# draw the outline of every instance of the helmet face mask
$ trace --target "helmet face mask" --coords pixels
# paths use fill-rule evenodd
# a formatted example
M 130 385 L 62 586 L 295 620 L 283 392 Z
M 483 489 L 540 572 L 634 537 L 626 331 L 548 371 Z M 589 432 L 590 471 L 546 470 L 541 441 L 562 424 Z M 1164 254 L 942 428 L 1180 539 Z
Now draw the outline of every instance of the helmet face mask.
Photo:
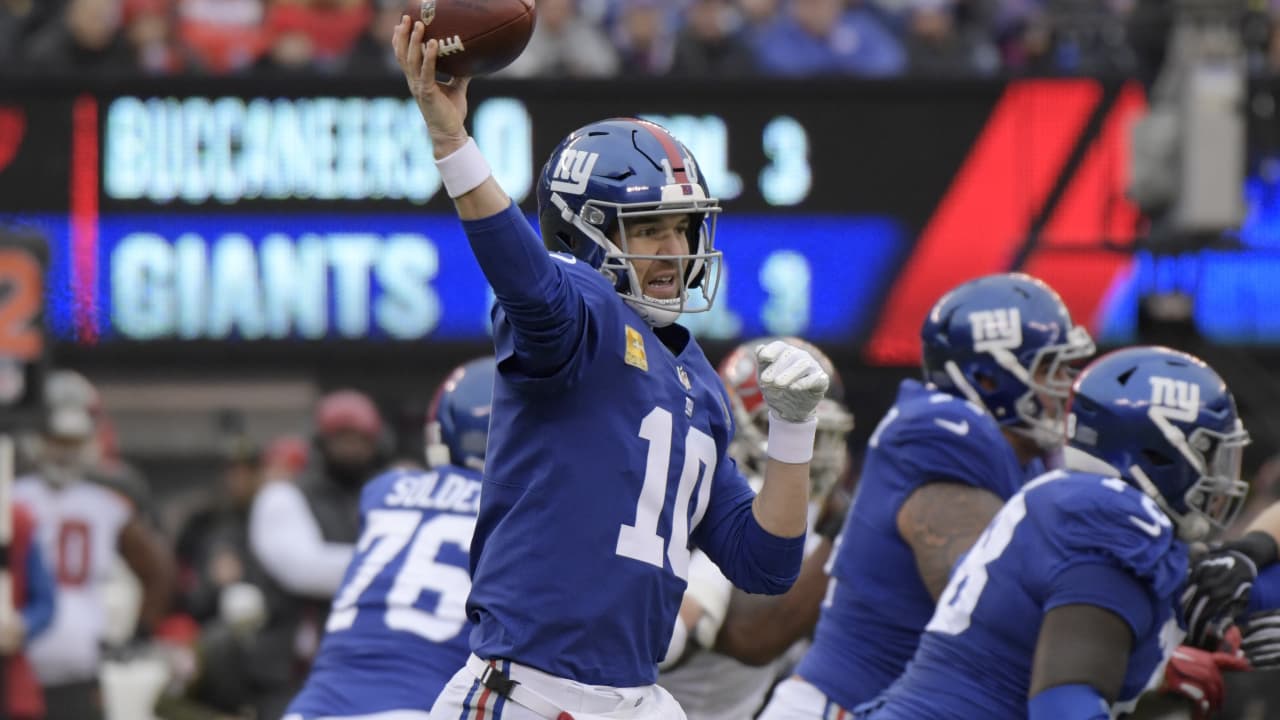
M 1249 485 L 1241 479 L 1243 449 L 1251 440 L 1238 419 L 1235 428 L 1228 432 L 1220 432 L 1204 427 L 1196 428 L 1189 437 L 1154 414 L 1152 419 L 1162 426 L 1166 436 L 1197 477 L 1181 498 L 1183 507 L 1172 507 L 1175 512 L 1203 517 L 1214 531 L 1223 531 L 1242 510 Z
M 1078 375 L 1075 364 L 1092 356 L 1097 349 L 1087 330 L 1082 326 L 1073 326 L 1064 342 L 1041 346 L 1026 367 L 1018 365 L 1019 372 L 1014 375 L 1027 387 L 1026 393 L 1015 402 L 1015 412 L 1024 425 L 1013 430 L 1031 439 L 1042 449 L 1051 450 L 1060 447 L 1065 440 L 1066 407 L 1072 384 Z

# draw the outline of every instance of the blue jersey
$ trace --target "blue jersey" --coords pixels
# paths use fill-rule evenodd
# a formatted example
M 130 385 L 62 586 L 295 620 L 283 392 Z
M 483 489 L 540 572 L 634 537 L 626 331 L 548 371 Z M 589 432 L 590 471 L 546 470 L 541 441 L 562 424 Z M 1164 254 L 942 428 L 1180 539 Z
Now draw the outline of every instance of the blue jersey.
M 1055 471 L 1035 480 L 1003 507 L 971 550 L 956 567 L 907 671 L 881 698 L 860 709 L 858 715 L 878 720 L 968 720 L 979 717 L 995 720 L 1025 718 L 1033 659 L 1044 613 L 1064 605 L 1087 604 L 1111 611 L 1130 625 L 1134 639 L 1123 685 L 1114 712 L 1129 712 L 1141 693 L 1161 680 L 1165 662 L 1184 636 L 1175 607 L 1187 573 L 1187 547 L 1174 536 L 1171 522 L 1150 497 L 1119 479 L 1092 474 Z
M 1038 461 L 1024 469 L 994 419 L 979 406 L 911 379 L 901 383 L 895 405 L 888 411 L 871 436 L 854 503 L 827 572 L 831 578 L 812 647 L 795 671 L 846 710 L 875 697 L 900 675 L 916 649 L 920 635 L 933 612 L 934 601 L 920 577 L 912 550 L 898 532 L 897 515 L 906 499 L 922 485 L 938 481 L 959 483 L 988 490 L 1007 501 L 1026 481 L 1044 469 Z
M 678 324 L 653 331 L 598 271 L 568 255 L 549 255 L 514 206 L 496 217 L 465 223 L 472 246 L 498 298 L 493 322 L 497 365 L 483 493 L 471 558 L 474 583 L 467 610 L 476 623 L 471 648 L 481 659 L 503 658 L 584 683 L 622 687 L 652 684 L 666 650 L 685 586 L 692 545 L 700 546 L 735 584 L 751 592 L 784 592 L 793 582 L 802 558 L 804 537 L 783 539 L 764 532 L 752 515 L 753 492 L 726 452 L 733 432 L 726 390 L 696 341 Z
M 479 474 L 469 469 L 446 467 L 430 471 L 392 470 L 367 483 L 361 494 L 362 532 L 342 584 L 333 601 L 324 638 L 306 684 L 287 710 L 307 718 L 367 714 L 396 710 L 429 710 L 439 692 L 467 658 L 468 623 L 463 606 L 471 584 L 468 574 L 468 550 L 474 529 L 481 487 Z

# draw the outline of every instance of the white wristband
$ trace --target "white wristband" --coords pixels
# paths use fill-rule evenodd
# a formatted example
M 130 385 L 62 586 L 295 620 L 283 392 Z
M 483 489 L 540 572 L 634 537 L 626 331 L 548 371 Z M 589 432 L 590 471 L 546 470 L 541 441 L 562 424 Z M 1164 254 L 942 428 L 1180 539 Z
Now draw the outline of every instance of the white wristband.
M 462 147 L 445 157 L 435 161 L 445 189 L 451 198 L 456 198 L 475 189 L 491 176 L 492 172 L 487 161 L 472 138 L 468 138 L 467 142 Z
M 769 457 L 780 462 L 791 464 L 802 464 L 810 462 L 814 449 L 817 424 L 816 416 L 806 421 L 799 423 L 790 422 L 781 418 L 771 410 L 769 414 L 769 425 L 767 451 Z

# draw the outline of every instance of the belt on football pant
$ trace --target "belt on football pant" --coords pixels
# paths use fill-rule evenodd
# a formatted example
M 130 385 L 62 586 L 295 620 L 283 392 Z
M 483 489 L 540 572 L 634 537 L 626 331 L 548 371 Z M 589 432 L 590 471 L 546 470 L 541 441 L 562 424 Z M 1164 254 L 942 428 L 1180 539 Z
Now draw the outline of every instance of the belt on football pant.
M 573 716 L 562 710 L 542 696 L 526 688 L 496 667 L 496 661 L 485 661 L 472 654 L 468 659 L 465 667 L 478 679 L 481 685 L 503 697 L 549 720 L 574 720 Z

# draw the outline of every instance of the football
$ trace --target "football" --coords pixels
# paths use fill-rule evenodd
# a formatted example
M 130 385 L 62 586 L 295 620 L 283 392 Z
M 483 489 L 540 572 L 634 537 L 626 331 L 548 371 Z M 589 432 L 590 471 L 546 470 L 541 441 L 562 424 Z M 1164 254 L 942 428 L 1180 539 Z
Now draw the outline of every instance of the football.
M 507 66 L 522 53 L 530 39 L 535 23 L 535 0 L 424 0 L 420 7 L 420 19 L 426 26 L 424 41 L 435 39 L 439 42 L 438 71 L 455 77 L 491 74 Z

